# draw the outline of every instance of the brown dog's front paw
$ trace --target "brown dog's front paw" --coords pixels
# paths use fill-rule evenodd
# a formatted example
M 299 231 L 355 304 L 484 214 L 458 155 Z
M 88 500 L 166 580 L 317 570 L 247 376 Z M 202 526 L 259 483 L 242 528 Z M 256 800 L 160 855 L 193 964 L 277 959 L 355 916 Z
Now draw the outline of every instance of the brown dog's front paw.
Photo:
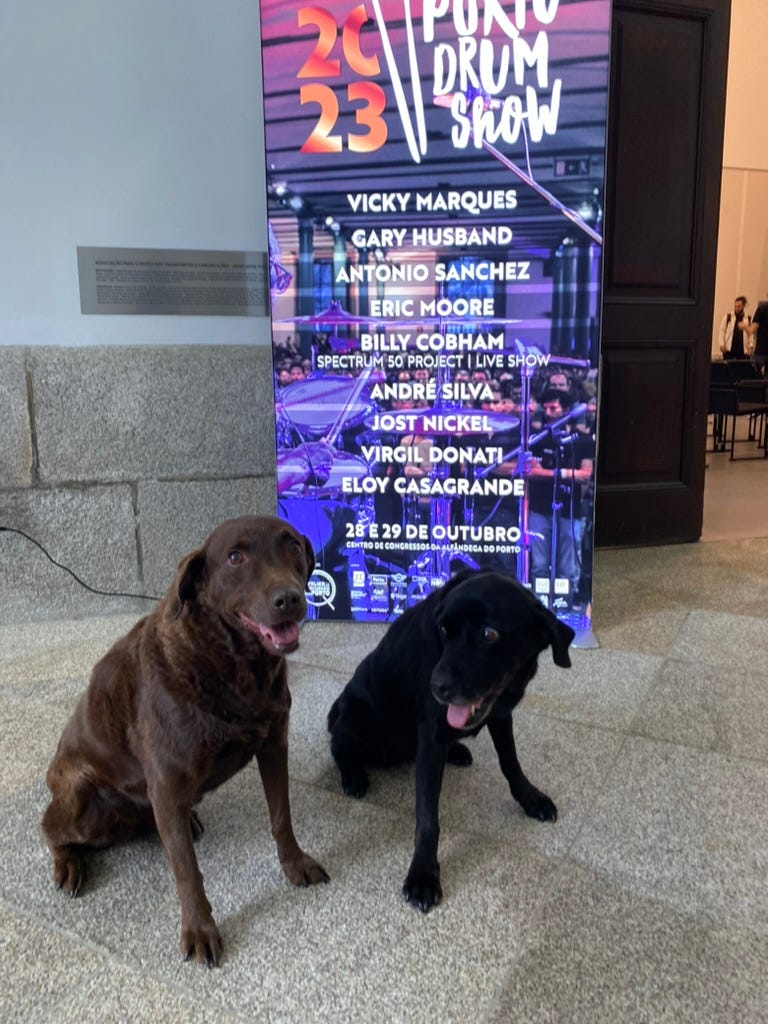
M 282 863 L 284 872 L 291 883 L 296 886 L 306 886 L 319 883 L 325 883 L 329 881 L 329 876 L 323 867 L 317 862 L 306 854 L 302 854 L 300 858 Z
M 208 921 L 195 925 L 186 925 L 182 922 L 182 929 L 180 945 L 181 951 L 186 961 L 194 959 L 197 963 L 211 967 L 218 967 L 223 949 L 223 943 L 219 931 L 211 916 Z
M 85 878 L 85 867 L 83 858 L 76 854 L 70 852 L 57 856 L 55 860 L 53 877 L 56 888 L 73 898 L 79 894 Z

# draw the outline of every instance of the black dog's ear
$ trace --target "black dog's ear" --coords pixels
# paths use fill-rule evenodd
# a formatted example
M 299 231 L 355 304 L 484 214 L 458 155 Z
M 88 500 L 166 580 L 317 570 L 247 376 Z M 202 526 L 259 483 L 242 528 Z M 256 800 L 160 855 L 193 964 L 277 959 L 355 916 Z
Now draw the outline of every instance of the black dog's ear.
M 313 572 L 316 564 L 315 559 L 313 546 L 308 536 L 302 535 L 302 538 L 304 545 L 307 564 L 307 584 Z
M 568 649 L 575 636 L 574 630 L 564 623 L 558 620 L 556 616 L 539 602 L 537 602 L 539 606 L 537 612 L 541 622 L 544 626 L 548 640 L 552 647 L 553 660 L 558 667 L 571 668 L 571 662 Z
M 187 555 L 179 564 L 172 589 L 175 597 L 174 608 L 174 617 L 178 618 L 185 602 L 194 600 L 197 594 L 199 586 L 203 578 L 205 567 L 205 554 L 203 550 L 196 550 Z
M 454 575 L 437 591 L 433 592 L 433 596 L 437 596 L 438 600 L 433 609 L 433 619 L 436 624 L 439 620 L 443 611 L 444 603 L 446 596 L 457 587 L 472 578 L 492 576 L 502 577 L 507 579 L 511 578 L 503 574 L 499 574 L 493 570 L 485 569 L 464 569 Z M 516 580 L 513 584 L 517 585 Z
M 436 625 L 439 621 L 443 610 L 445 597 L 456 587 L 469 578 L 477 574 L 476 570 L 465 569 L 452 576 L 439 590 L 434 592 L 435 596 L 439 594 L 439 599 L 433 609 L 433 621 Z
M 439 593 L 440 601 L 436 607 L 434 613 L 436 619 L 442 609 L 442 603 L 444 598 L 456 587 L 464 582 L 471 577 L 479 575 L 482 570 L 465 569 L 450 577 L 440 590 L 434 593 Z

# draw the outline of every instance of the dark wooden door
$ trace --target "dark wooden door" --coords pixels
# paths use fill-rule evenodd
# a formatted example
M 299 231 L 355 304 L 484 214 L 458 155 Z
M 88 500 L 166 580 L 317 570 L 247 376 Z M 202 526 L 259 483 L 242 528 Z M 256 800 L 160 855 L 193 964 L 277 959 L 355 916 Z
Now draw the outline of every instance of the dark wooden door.
M 698 540 L 702 529 L 707 395 L 721 170 L 730 0 L 618 0 L 614 3 L 606 189 L 602 372 L 595 542 L 601 545 L 647 544 Z

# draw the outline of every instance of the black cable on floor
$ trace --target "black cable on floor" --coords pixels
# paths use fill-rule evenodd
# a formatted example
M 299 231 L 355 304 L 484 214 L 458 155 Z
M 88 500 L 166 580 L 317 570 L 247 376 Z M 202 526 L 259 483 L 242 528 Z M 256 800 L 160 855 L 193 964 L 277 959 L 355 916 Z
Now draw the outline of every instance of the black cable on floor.
M 97 595 L 108 596 L 133 598 L 156 601 L 161 600 L 158 596 L 121 592 L 113 592 L 97 589 L 92 587 L 79 578 L 74 571 L 54 559 L 43 546 L 43 545 L 23 531 L 13 527 L 0 525 L 0 532 L 12 532 L 20 535 L 38 547 L 43 553 L 54 565 L 70 574 L 83 588 Z

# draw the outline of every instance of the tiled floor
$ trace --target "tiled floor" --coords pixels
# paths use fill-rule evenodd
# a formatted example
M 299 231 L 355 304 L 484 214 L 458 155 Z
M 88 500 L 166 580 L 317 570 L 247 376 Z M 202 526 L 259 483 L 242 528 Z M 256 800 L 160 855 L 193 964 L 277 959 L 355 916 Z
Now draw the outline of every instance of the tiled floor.
M 731 461 L 727 453 L 707 452 L 707 461 L 702 541 L 768 536 L 768 459 L 762 457 L 754 446 L 743 440 L 736 447 L 737 460 Z M 744 439 L 747 435 L 747 423 L 743 420 L 738 423 L 737 437 Z
M 408 769 L 373 774 L 371 792 L 362 802 L 343 797 L 328 749 L 324 715 L 358 659 L 379 638 L 382 626 L 309 624 L 292 664 L 291 778 L 295 826 L 301 842 L 331 873 L 331 884 L 298 891 L 286 883 L 277 862 L 256 770 L 250 767 L 203 801 L 198 857 L 226 947 L 223 967 L 210 971 L 182 962 L 178 953 L 178 911 L 172 881 L 158 842 L 149 840 L 96 855 L 88 891 L 74 902 L 55 893 L 37 822 L 47 800 L 42 776 L 64 722 L 96 658 L 134 619 L 126 616 L 0 628 L 0 967 L 0 1019 L 42 1022 L 297 1022 L 491 1022 L 495 1024 L 648 1022 L 748 1024 L 768 1021 L 768 677 L 764 640 L 768 614 L 768 538 L 597 553 L 594 613 L 599 650 L 573 652 L 573 670 L 558 670 L 547 656 L 516 717 L 519 754 L 530 778 L 553 796 L 561 813 L 555 825 L 527 820 L 509 796 L 486 733 L 474 741 L 475 765 L 447 771 L 441 807 L 444 904 L 425 917 L 404 904 L 399 895 L 413 840 L 413 783 Z

